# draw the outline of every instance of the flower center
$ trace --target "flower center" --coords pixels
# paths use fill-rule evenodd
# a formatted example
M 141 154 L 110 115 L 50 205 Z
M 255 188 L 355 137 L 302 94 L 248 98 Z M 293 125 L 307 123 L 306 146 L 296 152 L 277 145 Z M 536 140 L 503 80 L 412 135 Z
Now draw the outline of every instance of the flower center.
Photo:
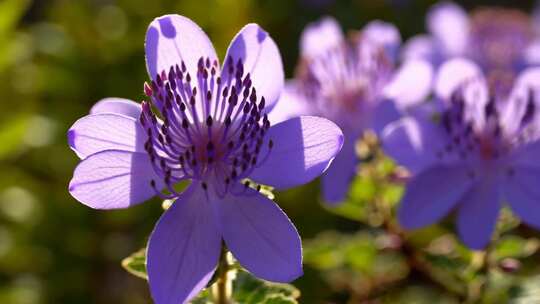
M 273 146 L 272 139 L 266 137 L 270 125 L 265 109 L 265 97 L 258 97 L 249 73 L 245 74 L 242 60 L 235 61 L 229 56 L 224 68 L 220 73 L 217 61 L 212 62 L 207 58 L 200 58 L 195 78 L 188 72 L 184 63 L 170 67 L 169 72 L 163 71 L 149 84 L 145 84 L 145 93 L 150 100 L 143 101 L 140 121 L 147 133 L 145 148 L 154 166 L 155 171 L 161 176 L 170 194 L 165 197 L 175 197 L 179 194 L 173 188 L 174 184 L 183 179 L 191 179 L 201 181 L 206 190 L 210 183 L 219 195 L 224 195 L 233 183 L 245 178 L 267 158 Z M 153 180 L 154 189 L 156 184 Z
M 299 79 L 299 90 L 313 105 L 320 114 L 342 124 L 358 125 L 359 115 L 367 114 L 377 100 L 377 96 L 386 80 L 392 68 L 391 63 L 385 52 L 384 48 L 380 46 L 362 39 L 360 36 L 337 46 L 314 58 L 306 58 L 300 66 L 297 73 L 297 79 Z
M 472 45 L 471 50 L 473 57 L 484 64 L 488 68 L 511 68 L 518 64 L 523 51 L 531 41 L 533 35 L 531 23 L 529 16 L 524 13 L 517 10 L 490 8 L 492 9 L 481 9 L 476 11 L 472 14 L 471 31 L 471 39 Z
M 510 152 L 515 146 L 527 141 L 528 132 L 531 127 L 530 123 L 536 114 L 536 105 L 534 92 L 531 88 L 527 92 L 526 97 L 520 98 L 513 96 L 493 94 L 497 91 L 491 88 L 491 96 L 482 97 L 480 92 L 475 93 L 474 81 L 458 89 L 452 96 L 449 102 L 449 107 L 441 114 L 441 123 L 450 140 L 436 153 L 440 158 L 457 156 L 463 160 L 470 158 L 488 162 L 493 161 Z M 509 113 L 515 115 L 510 123 L 507 117 Z M 473 89 L 473 94 L 468 95 L 464 92 L 468 89 Z M 483 98 L 488 98 L 486 102 L 482 101 Z M 502 117 L 506 115 L 506 120 Z M 506 113 L 506 111 L 514 111 Z

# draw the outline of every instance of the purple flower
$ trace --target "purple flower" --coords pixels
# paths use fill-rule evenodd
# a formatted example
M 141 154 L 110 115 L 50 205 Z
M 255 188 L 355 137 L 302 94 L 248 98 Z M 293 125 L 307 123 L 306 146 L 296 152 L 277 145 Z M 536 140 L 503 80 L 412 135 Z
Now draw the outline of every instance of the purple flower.
M 469 15 L 459 6 L 451 2 L 444 1 L 435 5 L 429 10 L 426 21 L 429 34 L 418 35 L 410 39 L 404 47 L 404 58 L 423 58 L 428 59 L 437 66 L 441 64 L 448 59 L 460 56 L 466 57 L 478 64 L 486 72 L 503 69 L 508 72 L 516 73 L 529 66 L 540 64 L 540 38 L 539 33 L 534 31 L 535 22 L 538 17 L 531 18 L 526 14 L 518 10 L 499 8 L 483 8 L 475 10 Z
M 215 51 L 209 39 L 197 25 L 187 18 L 176 15 L 168 15 L 155 19 L 149 26 L 145 42 L 147 66 L 152 82 L 144 87 L 149 100 L 140 105 L 124 99 L 104 99 L 94 106 L 90 114 L 78 120 L 68 132 L 70 146 L 82 160 L 75 170 L 68 191 L 83 204 L 98 209 L 126 208 L 140 203 L 155 195 L 176 200 L 160 219 L 150 238 L 147 251 L 147 267 L 151 292 L 155 302 L 161 304 L 186 302 L 206 286 L 216 268 L 223 240 L 227 247 L 247 270 L 263 279 L 281 282 L 291 281 L 302 274 L 300 237 L 289 219 L 277 205 L 259 192 L 258 183 L 284 189 L 303 184 L 315 178 L 323 172 L 343 145 L 343 136 L 339 128 L 327 119 L 308 116 L 299 117 L 271 126 L 267 114 L 279 97 L 284 81 L 283 67 L 278 48 L 266 32 L 255 24 L 246 25 L 233 40 L 228 50 L 224 66 L 220 68 Z M 190 180 L 191 184 L 180 194 L 174 187 L 181 180 Z
M 358 162 L 355 151 L 355 141 L 368 129 L 379 130 L 387 123 L 399 117 L 398 111 L 422 99 L 431 89 L 431 65 L 421 60 L 411 60 L 399 70 L 395 71 L 394 62 L 400 43 L 400 36 L 398 31 L 393 25 L 379 21 L 370 22 L 360 33 L 355 33 L 350 39 L 346 39 L 336 21 L 328 16 L 320 21 L 307 26 L 301 37 L 301 57 L 295 78 L 287 83 L 284 93 L 270 117 L 270 121 L 277 121 L 303 114 L 323 116 L 337 123 L 343 131 L 345 136 L 344 147 L 322 178 L 323 194 L 325 201 L 334 204 L 344 200 L 351 180 L 355 173 L 355 167 Z
M 432 115 L 419 115 L 406 117 L 387 126 L 383 132 L 383 140 L 385 151 L 403 165 L 410 169 L 413 174 L 408 184 L 397 217 L 404 228 L 415 229 L 435 223 L 452 210 L 456 211 L 458 233 L 465 244 L 474 249 L 481 249 L 488 243 L 495 226 L 498 214 L 503 202 L 508 203 L 515 213 L 527 224 L 540 228 L 540 192 L 538 186 L 540 179 L 540 166 L 538 160 L 540 149 L 540 117 L 538 113 L 540 97 L 540 68 L 525 69 L 515 81 L 511 90 L 503 93 L 494 90 L 491 83 L 483 77 L 480 67 L 465 59 L 453 59 L 441 66 L 435 85 L 439 111 Z

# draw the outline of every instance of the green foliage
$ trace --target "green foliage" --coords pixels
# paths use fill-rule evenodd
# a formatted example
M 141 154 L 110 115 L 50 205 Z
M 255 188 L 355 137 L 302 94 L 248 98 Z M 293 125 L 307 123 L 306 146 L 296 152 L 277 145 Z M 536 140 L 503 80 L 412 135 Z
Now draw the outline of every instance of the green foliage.
M 370 148 L 374 150 L 369 152 L 372 156 L 369 162 L 364 163 L 360 166 L 359 173 L 353 180 L 351 186 L 348 196 L 344 202 L 335 207 L 327 207 L 327 210 L 337 215 L 375 227 L 380 227 L 393 211 L 403 193 L 403 184 L 396 179 L 396 167 L 392 160 L 384 156 L 377 146 Z
M 236 277 L 233 282 L 233 300 L 239 303 L 253 304 L 257 303 L 274 304 L 289 304 L 298 303 L 297 300 L 300 296 L 299 290 L 289 284 L 274 283 L 254 278 L 251 274 L 241 270 L 236 273 Z
M 232 299 L 235 303 L 250 304 L 257 304 L 261 303 L 268 304 L 294 304 L 299 302 L 297 300 L 300 296 L 300 291 L 292 285 L 288 284 L 275 283 L 262 280 L 256 278 L 241 268 L 235 260 L 231 258 L 230 260 L 232 266 L 229 272 L 232 279 Z M 122 267 L 135 276 L 147 280 L 145 249 L 142 249 L 125 258 L 122 262 Z M 213 303 L 211 290 L 216 281 L 215 276 L 210 282 L 206 289 L 201 292 L 192 302 L 194 304 L 200 304 Z
M 146 250 L 144 248 L 140 250 L 123 259 L 121 264 L 123 268 L 133 275 L 146 280 L 148 279 L 146 268 Z
M 289 284 L 279 284 L 257 279 L 247 272 L 242 270 L 238 270 L 233 281 L 233 288 L 232 299 L 233 303 L 252 304 L 296 304 L 300 294 L 299 290 Z M 196 298 L 192 300 L 192 304 L 209 304 L 213 303 L 211 291 L 212 285 L 206 289 Z
M 523 278 L 520 282 L 520 284 L 511 289 L 509 293 L 510 299 L 509 303 L 514 304 L 519 304 L 540 303 L 540 275 Z
M 323 279 L 336 291 L 345 291 L 364 298 L 406 278 L 410 270 L 405 257 L 393 247 L 396 241 L 395 236 L 386 234 L 380 230 L 372 232 L 362 232 L 350 235 L 336 232 L 326 232 L 305 243 L 304 250 L 304 262 L 318 271 Z

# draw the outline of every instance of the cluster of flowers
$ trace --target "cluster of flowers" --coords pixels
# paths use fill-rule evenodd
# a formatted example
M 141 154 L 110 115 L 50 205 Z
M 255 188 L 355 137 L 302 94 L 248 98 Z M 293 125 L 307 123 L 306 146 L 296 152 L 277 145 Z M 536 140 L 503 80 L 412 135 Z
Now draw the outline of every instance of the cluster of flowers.
M 322 175 L 322 190 L 325 201 L 333 205 L 344 200 L 359 161 L 355 152 L 355 142 L 367 129 L 377 133 L 386 153 L 412 172 L 397 216 L 403 228 L 413 229 L 434 223 L 452 210 L 456 210 L 458 232 L 464 243 L 473 249 L 481 249 L 489 242 L 501 205 L 507 202 L 525 223 L 540 228 L 540 189 L 540 163 L 536 162 L 540 147 L 540 127 L 537 103 L 540 99 L 540 69 L 534 67 L 540 60 L 540 40 L 531 17 L 519 12 L 499 9 L 483 9 L 470 15 L 452 3 L 441 3 L 432 8 L 427 19 L 429 34 L 414 37 L 402 46 L 399 31 L 391 24 L 375 20 L 346 38 L 335 20 L 327 17 L 305 28 L 300 41 L 301 57 L 294 79 L 285 82 L 282 62 L 278 48 L 268 33 L 254 23 L 244 26 L 232 41 L 221 66 L 209 38 L 194 22 L 177 14 L 158 17 L 149 26 L 145 40 L 146 60 L 150 81 L 143 85 L 147 99 L 140 103 L 114 97 L 102 100 L 91 109 L 90 114 L 77 121 L 67 133 L 70 146 L 82 160 L 76 168 L 69 186 L 70 193 L 82 203 L 96 209 L 127 208 L 155 196 L 176 200 L 158 222 L 149 240 L 147 252 L 147 266 L 151 293 L 156 303 L 182 303 L 192 298 L 207 284 L 216 269 L 223 244 L 232 252 L 242 266 L 258 277 L 271 281 L 288 282 L 302 275 L 302 253 L 300 237 L 289 219 L 274 202 L 261 193 L 261 184 L 281 190 L 304 184 Z M 177 184 L 186 180 L 192 181 L 185 190 L 179 192 Z

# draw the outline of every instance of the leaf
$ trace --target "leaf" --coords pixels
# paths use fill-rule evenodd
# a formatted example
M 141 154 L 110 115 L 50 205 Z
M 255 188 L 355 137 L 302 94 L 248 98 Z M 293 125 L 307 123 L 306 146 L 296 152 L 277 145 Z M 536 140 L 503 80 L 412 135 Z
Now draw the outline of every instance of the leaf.
M 510 295 L 510 304 L 519 304 L 540 303 L 540 275 L 531 277 L 525 278 L 520 282 L 520 284 L 511 289 L 509 293 Z
M 365 222 L 369 214 L 368 207 L 369 202 L 372 201 L 375 195 L 375 185 L 374 181 L 368 178 L 364 178 L 356 177 L 352 183 L 348 198 L 342 203 L 334 207 L 328 207 L 325 203 L 323 206 L 330 212 L 355 221 Z
M 514 287 L 515 281 L 515 277 L 511 275 L 498 270 L 495 268 L 491 268 L 488 274 L 486 285 L 483 290 L 482 299 L 482 303 L 507 303 L 509 300 L 509 290 Z
M 145 254 L 147 249 L 143 249 L 139 250 L 123 260 L 121 264 L 123 268 L 132 274 L 140 278 L 147 280 L 148 278 L 146 270 L 146 258 Z
M 529 256 L 533 254 L 538 250 L 540 246 L 540 242 L 538 239 L 534 238 L 525 239 L 519 236 L 515 235 L 506 235 L 501 238 L 496 244 L 494 249 L 491 253 L 491 257 L 490 258 L 496 260 L 494 261 L 499 261 L 505 258 L 524 258 Z
M 235 303 L 250 304 L 262 303 L 271 304 L 294 304 L 299 302 L 297 300 L 300 296 L 300 291 L 290 284 L 276 283 L 266 281 L 258 279 L 242 269 L 238 269 L 238 265 L 234 260 L 230 260 L 232 269 L 230 273 L 233 278 L 233 293 L 232 298 Z M 141 249 L 123 260 L 122 267 L 132 274 L 140 278 L 147 280 L 145 256 L 146 250 Z M 211 291 L 211 286 L 202 291 L 196 298 L 192 300 L 192 304 L 203 304 L 212 303 Z
M 519 219 L 515 216 L 513 214 L 511 210 L 506 206 L 502 208 L 496 225 L 496 230 L 499 235 L 509 231 L 517 227 L 520 223 Z
M 410 270 L 406 258 L 398 251 L 388 249 L 387 242 L 381 241 L 392 237 L 378 229 L 370 232 L 362 232 L 354 234 L 343 234 L 336 232 L 325 232 L 304 244 L 304 263 L 316 269 L 321 273 L 321 277 L 337 292 L 347 292 L 363 298 L 375 292 L 404 279 L 408 276 Z
M 300 296 L 300 291 L 290 284 L 276 283 L 261 280 L 254 277 L 245 271 L 239 270 L 236 278 L 233 282 L 233 300 L 238 303 L 254 304 L 259 303 L 275 304 L 298 303 L 297 300 Z
M 374 227 L 379 227 L 389 218 L 392 213 L 392 209 L 396 206 L 402 196 L 404 188 L 402 184 L 396 181 L 395 177 L 397 168 L 393 161 L 380 152 L 374 154 L 372 159 L 367 162 L 363 162 L 360 167 L 360 171 L 353 180 L 347 197 L 344 202 L 336 206 L 331 207 L 325 206 L 328 211 L 346 218 L 364 223 Z

